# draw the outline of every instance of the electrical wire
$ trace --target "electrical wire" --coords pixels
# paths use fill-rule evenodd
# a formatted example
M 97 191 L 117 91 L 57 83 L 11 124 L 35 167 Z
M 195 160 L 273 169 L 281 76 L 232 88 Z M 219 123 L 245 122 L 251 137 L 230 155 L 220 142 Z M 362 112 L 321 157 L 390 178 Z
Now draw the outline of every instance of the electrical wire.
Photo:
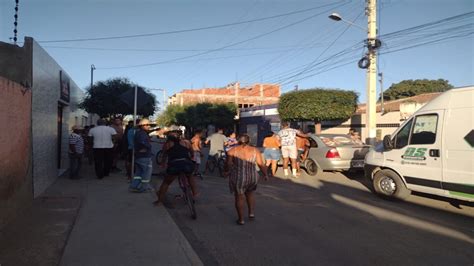
M 390 33 L 382 36 L 389 36 L 389 43 L 391 38 L 394 41 L 399 41 L 401 45 L 390 45 L 391 49 L 390 51 L 381 51 L 380 54 L 387 54 L 427 45 L 439 43 L 445 41 L 451 41 L 457 38 L 469 37 L 474 34 L 472 23 L 462 25 L 444 29 L 439 29 L 433 32 L 429 32 L 433 28 L 452 24 L 457 21 L 468 20 L 474 13 L 474 12 L 470 12 L 461 15 L 448 18 L 437 21 L 424 24 L 413 27 L 395 32 Z M 299 78 L 295 81 L 303 80 L 328 71 L 348 64 L 352 62 L 356 62 L 358 60 L 345 62 L 337 66 L 326 68 L 320 63 L 327 62 L 331 63 L 327 65 L 336 64 L 334 60 L 338 57 L 337 54 L 329 57 L 317 63 L 318 67 L 314 67 L 311 70 L 312 73 L 303 77 Z M 287 78 L 277 80 L 273 80 L 271 82 L 282 83 L 282 86 L 288 84 Z M 388 46 L 385 41 L 381 49 L 383 49 Z M 420 35 L 419 33 L 427 30 L 428 32 Z M 411 37 L 412 33 L 417 33 L 417 35 Z M 391 50 L 396 47 L 398 49 Z M 421 41 L 417 43 L 414 41 Z M 428 39 L 429 36 L 432 39 Z
M 214 29 L 229 27 L 237 25 L 250 23 L 257 22 L 274 19 L 276 18 L 298 14 L 305 13 L 325 7 L 334 5 L 344 1 L 339 1 L 339 2 L 323 5 L 306 9 L 294 11 L 267 17 L 260 18 L 238 22 L 222 24 L 196 28 L 178 30 L 161 32 L 141 34 L 128 35 L 114 36 L 105 37 L 85 38 L 72 39 L 52 40 L 39 40 L 38 43 L 57 43 L 74 42 L 97 41 L 108 40 L 125 39 L 165 35 L 193 32 Z
M 213 48 L 201 49 L 151 49 L 129 48 L 114 48 L 92 47 L 68 46 L 54 46 L 46 45 L 42 48 L 62 49 L 83 50 L 111 51 L 114 52 L 116 51 L 121 52 L 125 51 L 138 52 L 192 52 L 207 51 Z M 310 45 L 301 46 L 303 45 L 287 45 L 283 46 L 263 47 L 232 48 L 222 49 L 222 51 L 236 51 L 259 50 L 263 50 L 280 49 L 284 51 L 295 49 L 313 49 L 317 47 L 325 45 L 327 43 L 321 42 Z
M 318 57 L 313 60 L 308 66 L 301 71 L 296 74 L 291 76 L 285 80 L 282 81 L 283 83 L 288 82 L 293 82 L 295 78 L 297 78 L 301 75 L 305 73 L 313 67 L 318 61 L 329 49 L 333 47 L 333 46 L 346 32 L 352 25 L 350 24 L 346 26 L 346 27 L 331 43 L 328 47 L 321 52 Z M 355 20 L 356 20 L 365 12 L 361 12 L 356 18 Z
M 298 60 L 309 52 L 303 49 L 295 49 L 294 51 L 284 52 L 271 59 L 260 65 L 251 70 L 247 76 L 245 76 L 245 80 L 254 81 L 260 77 L 260 81 L 263 76 L 271 76 L 272 73 L 276 73 L 277 70 L 282 68 L 290 63 Z M 315 45 L 321 40 L 329 39 L 332 33 L 329 27 L 315 27 L 314 32 L 308 34 L 308 37 L 299 43 L 307 43 L 311 45 Z M 358 10 L 355 6 L 353 7 L 348 7 L 349 13 L 353 10 Z M 307 58 L 311 56 L 307 56 L 303 58 Z M 323 29 L 321 32 L 321 28 Z
M 131 65 L 114 67 L 98 67 L 95 69 L 118 69 L 131 68 L 151 66 L 156 65 L 168 63 L 199 56 L 211 53 L 242 44 L 248 42 L 252 41 L 271 34 L 304 22 L 314 18 L 322 14 L 326 14 L 331 8 L 304 18 L 295 22 L 286 25 L 275 29 L 268 32 L 257 35 L 253 37 L 224 46 L 218 48 L 195 54 L 176 58 L 157 62 L 142 64 Z

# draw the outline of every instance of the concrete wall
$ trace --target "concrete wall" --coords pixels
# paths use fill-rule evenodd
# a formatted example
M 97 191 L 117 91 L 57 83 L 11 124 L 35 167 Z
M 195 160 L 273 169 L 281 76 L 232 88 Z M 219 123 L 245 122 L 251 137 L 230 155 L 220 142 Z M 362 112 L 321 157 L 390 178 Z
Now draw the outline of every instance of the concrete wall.
M 32 51 L 32 41 L 28 42 L 25 42 L 23 47 L 2 42 L 0 42 L 0 76 L 17 83 L 22 85 L 26 88 L 30 88 L 32 81 L 32 59 L 31 55 Z
M 70 133 L 70 129 L 76 122 L 76 116 L 78 121 L 82 121 L 87 114 L 77 107 L 79 101 L 83 94 L 82 90 L 72 81 L 67 74 L 47 52 L 37 43 L 33 41 L 33 97 L 32 106 L 33 148 L 33 165 L 34 197 L 38 196 L 55 181 L 58 176 L 62 174 L 69 168 L 68 153 L 68 137 Z M 60 100 L 60 70 L 62 73 L 62 79 L 69 79 L 70 91 L 70 102 Z M 61 131 L 61 155 L 60 166 L 57 162 L 59 144 L 58 141 L 59 136 L 58 125 L 58 108 L 59 104 L 62 108 L 63 114 L 63 121 Z M 81 125 L 81 122 L 76 123 Z
M 0 130 L 0 229 L 16 216 L 24 209 L 30 206 L 32 201 L 32 180 L 31 145 L 31 109 L 32 93 L 30 89 L 31 79 L 31 46 L 27 45 L 21 47 L 4 43 L 0 43 L 0 125 L 2 125 L 2 130 Z
M 366 116 L 365 114 L 354 114 L 351 118 L 347 120 L 342 123 L 335 125 L 331 123 L 323 123 L 322 129 L 322 133 L 347 134 L 350 128 L 353 128 L 360 133 L 362 141 L 368 136 L 365 126 Z M 393 133 L 399 126 L 403 121 L 401 119 L 401 115 L 399 111 L 382 114 L 383 113 L 377 113 L 376 116 L 377 125 L 376 126 L 377 136 L 377 140 L 381 141 L 385 135 Z

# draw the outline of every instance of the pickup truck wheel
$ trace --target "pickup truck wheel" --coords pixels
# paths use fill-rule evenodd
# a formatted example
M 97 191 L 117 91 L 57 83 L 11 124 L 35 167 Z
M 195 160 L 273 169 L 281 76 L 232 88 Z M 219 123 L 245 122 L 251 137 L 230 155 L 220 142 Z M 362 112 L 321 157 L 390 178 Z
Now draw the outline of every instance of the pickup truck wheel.
M 403 200 L 407 198 L 411 193 L 411 191 L 407 189 L 405 185 L 399 175 L 393 171 L 388 169 L 384 169 L 376 172 L 373 180 L 373 185 L 375 192 L 383 197 L 392 198 Z
M 310 159 L 306 159 L 305 162 L 304 166 L 307 174 L 311 176 L 315 176 L 317 175 L 319 170 L 318 171 L 318 166 L 314 160 Z

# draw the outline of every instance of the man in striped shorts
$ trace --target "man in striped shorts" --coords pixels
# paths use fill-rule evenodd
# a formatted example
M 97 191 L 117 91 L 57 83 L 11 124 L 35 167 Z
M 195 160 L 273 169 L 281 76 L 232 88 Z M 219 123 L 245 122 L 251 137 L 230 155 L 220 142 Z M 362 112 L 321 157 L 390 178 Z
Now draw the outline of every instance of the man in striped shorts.
M 70 178 L 73 179 L 77 179 L 78 177 L 79 172 L 81 168 L 82 161 L 82 157 L 84 150 L 84 141 L 80 134 L 83 129 L 82 127 L 78 126 L 73 126 L 72 128 L 72 132 L 69 137 L 69 147 L 70 169 Z

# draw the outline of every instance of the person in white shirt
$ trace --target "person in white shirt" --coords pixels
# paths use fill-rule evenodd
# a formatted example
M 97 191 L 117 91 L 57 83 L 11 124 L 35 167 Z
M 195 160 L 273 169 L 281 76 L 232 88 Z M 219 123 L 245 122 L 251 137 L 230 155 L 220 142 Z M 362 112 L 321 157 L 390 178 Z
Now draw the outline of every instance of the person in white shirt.
M 93 143 L 93 150 L 95 169 L 96 175 L 98 179 L 102 179 L 104 176 L 108 176 L 110 172 L 112 166 L 113 154 L 113 149 L 114 145 L 113 140 L 114 136 L 118 133 L 112 127 L 106 126 L 106 121 L 103 119 L 99 119 L 97 122 L 97 126 L 93 128 L 89 131 L 88 135 L 91 139 Z
M 299 136 L 305 138 L 308 136 L 302 133 L 298 130 L 289 127 L 289 123 L 285 121 L 281 123 L 282 129 L 278 133 L 278 137 L 280 141 L 281 145 L 281 149 L 283 160 L 283 164 L 284 174 L 286 178 L 288 175 L 288 163 L 291 159 L 292 173 L 294 178 L 298 178 L 297 170 L 297 166 L 296 161 L 298 154 L 296 142 L 296 136 Z

